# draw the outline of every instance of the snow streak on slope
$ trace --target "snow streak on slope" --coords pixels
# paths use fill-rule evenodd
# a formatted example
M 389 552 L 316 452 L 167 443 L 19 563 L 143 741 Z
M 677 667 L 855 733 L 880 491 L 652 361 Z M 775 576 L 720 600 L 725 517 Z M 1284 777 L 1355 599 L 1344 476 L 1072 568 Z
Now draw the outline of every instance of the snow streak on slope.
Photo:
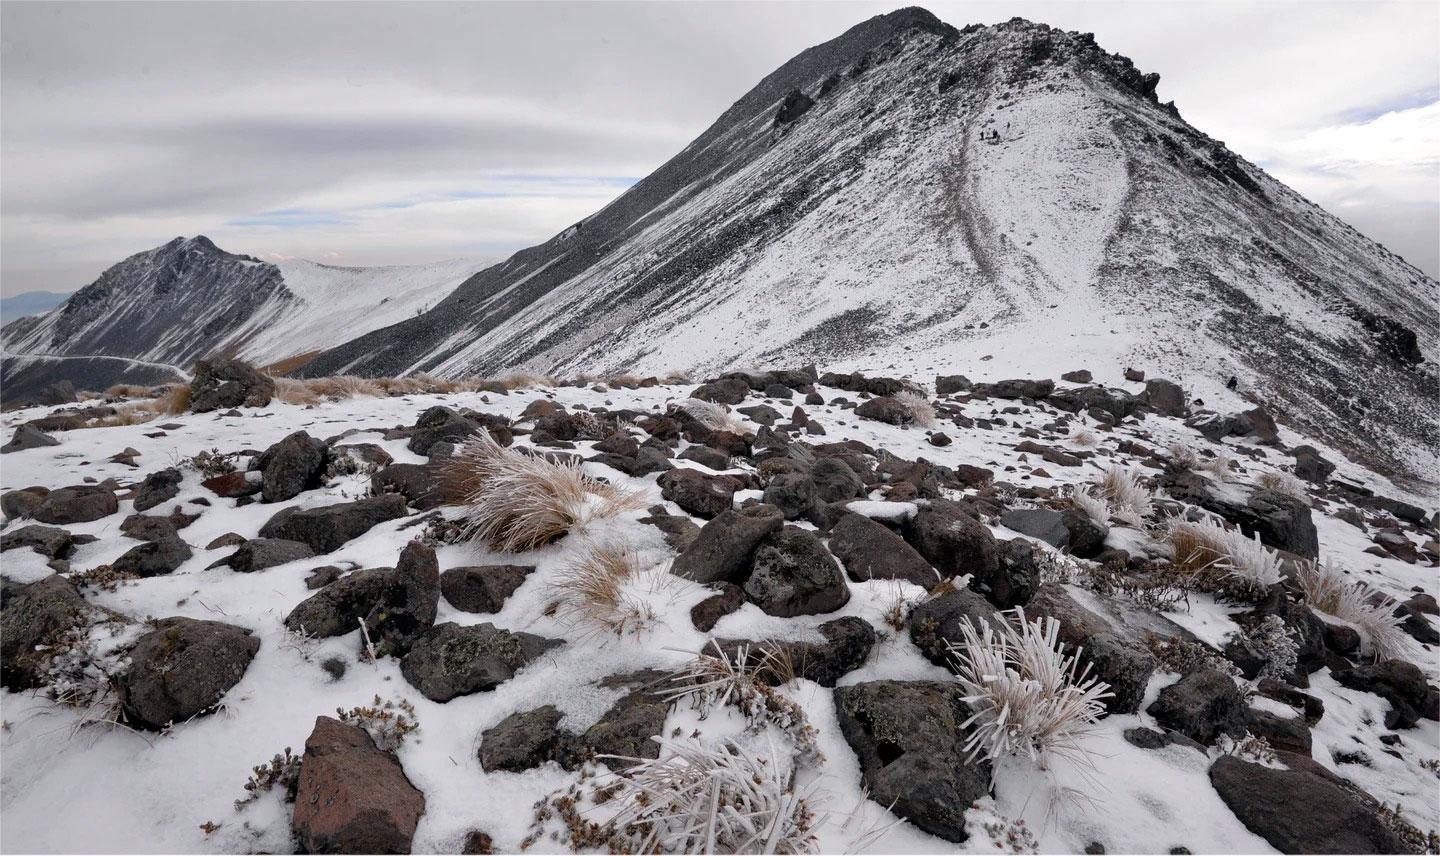
M 891 365 L 912 372 L 979 372 L 1054 374 L 1083 365 L 1110 378 L 1129 365 L 1174 378 L 1207 398 L 1223 400 L 1232 375 L 1241 394 L 1266 401 L 1279 415 L 1396 473 L 1418 478 L 1434 471 L 1440 432 L 1433 410 L 1434 358 L 1440 339 L 1440 285 L 1196 130 L 1153 96 L 1157 78 L 1098 48 L 1091 37 L 1025 22 L 953 30 L 921 10 L 904 10 L 866 22 L 778 69 L 668 164 L 578 227 L 478 275 L 424 318 L 379 331 L 318 358 L 306 373 L 435 371 L 441 373 L 715 370 L 755 364 L 814 362 L 831 367 Z

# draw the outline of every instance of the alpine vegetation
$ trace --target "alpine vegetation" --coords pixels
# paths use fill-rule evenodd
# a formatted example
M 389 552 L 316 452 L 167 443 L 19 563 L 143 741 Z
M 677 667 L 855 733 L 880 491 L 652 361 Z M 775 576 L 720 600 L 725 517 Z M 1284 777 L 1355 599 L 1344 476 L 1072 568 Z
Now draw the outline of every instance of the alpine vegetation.
M 1097 494 L 1109 503 L 1111 516 L 1137 528 L 1144 528 L 1146 518 L 1154 514 L 1154 494 L 1152 490 L 1142 485 L 1134 471 L 1118 465 L 1113 465 L 1095 481 Z
M 722 405 L 696 398 L 684 398 L 670 403 L 673 408 L 683 411 L 705 427 L 715 431 L 726 431 L 738 434 L 753 433 L 754 429 L 737 418 L 727 408 Z
M 1022 755 L 1046 770 L 1051 756 L 1066 756 L 1084 762 L 1087 754 L 1082 742 L 1104 711 L 1103 700 L 1111 696 L 1109 685 L 1090 675 L 1090 666 L 1080 667 L 1076 656 L 1065 655 L 1061 647 L 1059 622 L 1049 616 L 1027 621 L 1022 608 L 1015 608 L 1013 622 L 994 625 L 982 619 L 979 628 L 967 617 L 961 626 L 962 642 L 948 646 L 955 671 L 974 714 L 962 725 L 972 733 L 965 746 L 970 758 L 983 757 L 993 762 L 1009 755 Z
M 621 806 L 609 824 L 638 853 L 799 854 L 817 852 L 817 841 L 812 831 L 816 819 L 807 796 L 796 790 L 793 768 L 777 757 L 760 755 L 738 741 L 726 740 L 712 745 L 693 739 L 662 741 L 659 759 L 618 758 L 634 765 L 617 776 L 611 801 Z
M 1347 578 L 1343 569 L 1329 560 L 1322 562 L 1298 562 L 1296 569 L 1296 581 L 1304 594 L 1306 603 L 1315 610 L 1350 624 L 1360 633 L 1366 650 L 1377 660 L 1396 658 L 1403 654 L 1404 637 L 1400 627 L 1401 619 L 1393 615 L 1393 607 L 1384 596 L 1372 592 L 1363 582 Z
M 655 621 L 657 615 L 645 596 L 669 579 L 669 575 L 647 575 L 638 553 L 630 546 L 605 542 L 587 541 L 573 558 L 561 568 L 550 584 L 558 602 L 557 615 L 563 620 L 588 627 L 600 633 L 622 636 L 641 633 Z
M 1098 494 L 1091 485 L 1077 487 L 1071 494 L 1070 498 L 1073 505 L 1084 513 L 1097 525 L 1108 528 L 1111 514 L 1110 504 L 1105 497 Z
M 783 646 L 761 643 L 754 649 L 759 655 L 752 656 L 752 646 L 743 645 L 732 655 L 719 645 L 711 643 L 706 650 L 675 673 L 671 679 L 676 685 L 665 694 L 672 700 L 688 699 L 704 720 L 719 707 L 732 706 L 745 717 L 750 731 L 759 732 L 772 725 L 789 736 L 800 756 L 813 759 L 820 756 L 815 732 L 802 708 L 775 688 L 793 681 L 796 675 L 788 650 Z
M 933 405 L 926 397 L 909 390 L 903 390 L 894 394 L 893 398 L 908 410 L 911 422 L 923 428 L 935 428 L 938 423 Z
M 1292 474 L 1284 471 L 1267 471 L 1258 476 L 1257 481 L 1259 487 L 1302 500 L 1308 500 L 1308 492 L 1304 482 Z
M 569 460 L 560 462 L 503 447 L 485 430 L 461 445 L 444 465 L 444 480 L 461 508 L 461 532 L 463 539 L 478 541 L 504 552 L 521 552 L 543 546 L 592 521 L 612 517 L 638 506 L 638 496 L 587 475 L 578 463 Z
M 1235 596 L 1248 599 L 1259 599 L 1268 588 L 1282 581 L 1280 558 L 1274 552 L 1263 546 L 1258 536 L 1250 538 L 1237 528 L 1229 528 L 1210 517 L 1198 523 L 1174 517 L 1167 525 L 1167 538 L 1174 564 L 1192 574 L 1214 579 L 1219 587 Z

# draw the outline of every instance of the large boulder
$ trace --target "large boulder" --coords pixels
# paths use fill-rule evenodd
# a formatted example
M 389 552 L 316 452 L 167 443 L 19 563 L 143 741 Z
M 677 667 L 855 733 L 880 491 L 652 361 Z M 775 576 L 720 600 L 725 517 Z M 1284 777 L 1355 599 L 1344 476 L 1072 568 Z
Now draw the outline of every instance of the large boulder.
M 190 389 L 190 407 L 193 412 L 200 413 L 242 407 L 263 407 L 269 404 L 275 392 L 274 380 L 247 364 L 236 359 L 199 360 L 195 366 L 193 379 Z
M 957 503 L 934 501 L 920 509 L 904 526 L 904 539 L 945 578 L 969 574 L 984 576 L 992 575 L 998 567 L 996 542 L 988 527 L 967 513 Z
M 260 641 L 247 629 L 219 622 L 176 617 L 154 621 L 152 630 L 140 637 L 129 653 L 131 666 L 116 679 L 120 692 L 123 712 L 128 723 L 140 728 L 159 730 L 173 723 L 179 723 L 211 710 L 229 689 L 239 682 L 260 646 Z
M 326 466 L 328 447 L 322 440 L 312 437 L 303 430 L 288 436 L 271 446 L 256 459 L 255 468 L 262 473 L 262 499 L 266 502 L 281 502 L 292 498 L 304 491 L 320 485 Z
M 462 627 L 451 621 L 433 626 L 415 641 L 401 663 L 402 672 L 406 679 L 432 701 L 444 702 L 461 695 L 491 690 L 512 677 L 527 664 L 563 642 L 526 633 L 502 630 L 489 623 Z
M 784 514 L 773 506 L 761 504 L 724 512 L 706 523 L 690 543 L 673 561 L 671 573 L 700 583 L 728 582 L 740 583 L 750 567 L 752 555 L 763 539 L 781 529 L 784 524 Z
M 1048 379 L 1005 379 L 986 385 L 984 389 L 990 396 L 1005 399 L 1045 399 L 1055 391 L 1055 381 Z
M 296 606 L 285 619 L 285 625 L 291 631 L 315 638 L 324 638 L 347 634 L 355 630 L 389 589 L 395 570 L 390 568 L 375 568 L 355 571 L 323 586 L 313 595 Z
M 298 778 L 292 828 L 302 853 L 410 854 L 414 832 L 426 805 L 425 796 L 410 782 L 393 752 L 380 750 L 363 728 L 321 715 L 307 740 Z
M 440 575 L 440 588 L 447 602 L 457 609 L 472 613 L 497 613 L 502 609 L 506 601 L 534 570 L 536 566 L 506 565 L 488 565 L 449 568 Z
M 387 588 L 365 619 L 366 640 L 373 645 L 376 656 L 402 656 L 409 651 L 415 640 L 434 625 L 440 593 L 440 580 L 437 557 L 433 548 L 417 540 L 409 542 L 403 549 Z
M 60 441 L 44 433 L 28 422 L 19 426 L 12 437 L 10 442 L 0 447 L 0 454 L 4 454 L 37 448 L 60 445 Z
M 1411 852 L 1383 820 L 1376 801 L 1307 756 L 1286 752 L 1275 753 L 1286 769 L 1276 769 L 1246 761 L 1234 755 L 1221 755 L 1210 768 L 1210 780 L 1217 793 L 1245 827 L 1282 853 L 1376 853 L 1393 854 Z
M 675 468 L 664 473 L 656 480 L 664 499 L 675 502 L 685 512 L 706 519 L 713 518 L 733 507 L 734 481 L 722 476 L 711 476 L 691 468 Z
M 5 688 L 16 691 L 37 686 L 41 683 L 45 666 L 49 659 L 50 649 L 68 633 L 85 625 L 90 610 L 83 597 L 69 580 L 56 574 L 27 585 L 19 586 L 11 594 L 7 584 L 7 596 L 0 614 L 0 626 L 4 627 L 0 639 L 0 682 Z
M 193 552 L 188 544 L 177 536 L 171 535 L 157 540 L 144 542 L 133 547 L 112 563 L 113 569 L 120 572 L 146 578 L 171 573 L 192 556 Z
M 394 494 L 386 495 L 307 509 L 285 508 L 270 518 L 260 529 L 260 537 L 285 539 L 305 543 L 318 553 L 327 553 L 339 548 L 346 542 L 367 532 L 377 524 L 405 516 L 407 512 L 404 497 Z
M 828 546 L 831 552 L 844 566 L 851 579 L 862 582 L 872 579 L 901 579 L 929 589 L 940 581 L 939 575 L 919 553 L 889 528 L 864 516 L 848 512 L 843 514 L 830 530 Z
M 1257 534 L 1265 545 L 1314 560 L 1319 554 L 1318 533 L 1313 521 L 1311 509 L 1307 502 L 1287 494 L 1261 489 L 1251 494 L 1244 506 L 1233 511 L 1232 518 L 1246 534 Z
M 728 405 L 736 405 L 741 403 L 749 393 L 750 387 L 746 381 L 736 378 L 723 378 L 699 385 L 692 393 L 690 397 L 714 403 Z
M 227 565 L 237 572 L 248 573 L 262 570 L 290 562 L 314 557 L 316 553 L 308 543 L 280 538 L 256 538 L 247 541 L 239 546 L 234 553 L 217 563 Z
M 1070 654 L 1078 653 L 1079 659 L 1090 666 L 1092 674 L 1111 686 L 1112 694 L 1104 703 L 1110 713 L 1134 713 L 1143 700 L 1149 681 L 1158 665 L 1153 655 L 1142 645 L 1120 630 L 1116 630 L 1109 620 L 1079 604 L 1061 584 L 1052 582 L 1039 586 L 1025 608 L 1026 617 L 1032 620 L 1041 617 L 1054 618 L 1058 624 L 1058 637 Z
M 1165 379 L 1153 378 L 1145 381 L 1145 388 L 1140 400 L 1158 415 L 1183 418 L 1188 412 L 1187 399 L 1184 391 L 1178 384 Z
M 113 490 L 108 487 L 99 485 L 80 485 L 49 491 L 31 513 L 32 517 L 43 524 L 64 525 L 93 521 L 118 512 L 118 501 Z
M 1228 675 L 1212 669 L 1202 669 L 1182 677 L 1180 681 L 1162 689 L 1157 699 L 1146 711 L 1160 723 L 1202 744 L 1209 744 L 1222 734 L 1238 739 L 1244 736 L 1247 718 L 1247 705 L 1239 689 Z
M 903 401 L 887 396 L 878 396 L 861 403 L 855 410 L 855 414 L 860 417 L 893 425 L 907 425 L 914 421 L 914 412 Z
M 783 529 L 766 537 L 756 549 L 753 557 L 750 576 L 743 586 L 748 598 L 768 614 L 783 617 L 832 612 L 848 602 L 850 595 L 844 576 L 837 563 L 814 534 L 806 530 Z
M 936 681 L 884 681 L 854 684 L 834 690 L 836 711 L 842 734 L 860 762 L 862 782 L 870 798 L 929 833 L 957 843 L 967 840 L 965 814 L 974 802 L 990 794 L 990 770 L 986 761 L 967 762 L 965 749 L 966 733 L 961 726 L 971 714 L 962 698 L 963 692 L 954 682 Z

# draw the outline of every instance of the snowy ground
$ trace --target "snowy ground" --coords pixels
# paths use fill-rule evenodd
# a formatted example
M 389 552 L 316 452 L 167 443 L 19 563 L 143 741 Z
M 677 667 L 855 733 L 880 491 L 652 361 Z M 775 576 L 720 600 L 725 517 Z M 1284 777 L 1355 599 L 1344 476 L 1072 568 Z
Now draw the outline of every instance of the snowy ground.
M 273 792 L 241 811 L 233 807 L 252 768 L 286 747 L 301 748 L 317 716 L 381 699 L 408 699 L 415 706 L 421 730 L 398 751 L 405 771 L 428 801 L 413 843 L 415 852 L 456 851 L 469 829 L 488 830 L 500 851 L 514 851 L 529 831 L 533 803 L 577 777 L 552 764 L 523 773 L 485 773 L 476 758 L 480 733 L 513 712 L 553 703 L 566 714 L 565 729 L 584 730 L 623 693 L 594 686 L 599 678 L 642 668 L 675 669 L 710 637 L 806 638 L 816 625 L 844 615 L 860 616 L 883 636 L 864 666 L 841 679 L 841 685 L 879 679 L 947 679 L 947 672 L 922 658 L 907 636 L 887 628 L 882 616 L 898 595 L 923 596 L 920 588 L 892 581 L 850 582 L 851 601 L 837 613 L 778 620 L 747 604 L 704 635 L 693 628 L 688 611 L 711 590 L 662 572 L 673 551 L 634 511 L 591 535 L 628 539 L 657 567 L 659 584 L 647 596 L 659 615 L 643 637 L 605 638 L 545 614 L 553 598 L 548 583 L 581 541 L 573 537 L 517 558 L 456 544 L 438 548 L 441 569 L 492 562 L 529 562 L 539 566 L 496 616 L 464 613 L 441 601 L 438 622 L 486 623 L 570 641 L 496 690 L 434 704 L 409 685 L 392 658 L 373 664 L 358 660 L 359 632 L 325 640 L 304 640 L 287 633 L 281 619 L 306 596 L 305 575 L 317 565 L 393 566 L 402 546 L 418 531 L 405 519 L 384 523 L 328 555 L 247 574 L 205 567 L 231 551 L 202 547 L 228 531 L 250 538 L 281 506 L 258 503 L 241 508 L 202 489 L 198 472 L 187 470 L 177 503 L 201 518 L 180 533 L 196 552 L 177 572 L 87 594 L 94 602 L 137 620 L 177 615 L 230 622 L 254 630 L 260 651 L 219 712 L 152 734 L 85 720 L 81 713 L 35 694 L 4 692 L 0 846 L 5 852 L 291 852 L 288 809 Z M 1025 821 L 1043 852 L 1076 852 L 1097 841 L 1109 852 L 1273 852 L 1226 808 L 1208 782 L 1210 756 L 1178 746 L 1143 751 L 1122 739 L 1125 729 L 1152 722 L 1146 713 L 1104 718 L 1090 741 L 1094 770 L 1058 765 L 1046 775 L 1016 760 L 997 769 L 993 799 L 972 809 L 972 836 L 960 846 L 899 823 L 877 837 L 866 836 L 896 819 L 862 794 L 856 757 L 839 733 L 831 691 L 802 680 L 784 688 L 816 726 L 824 760 L 801 774 L 820 812 L 819 849 L 825 852 L 1000 852 L 983 825 L 999 818 Z M 125 485 L 209 448 L 262 450 L 298 429 L 323 438 L 354 430 L 345 443 L 378 443 L 400 463 L 425 461 L 380 431 L 410 424 L 434 403 L 514 416 L 540 395 L 564 404 L 654 410 L 691 392 L 691 386 L 602 391 L 566 387 L 510 393 L 358 398 L 305 408 L 279 403 L 235 417 L 189 414 L 140 425 L 59 433 L 62 445 L 8 454 L 0 465 L 4 490 L 115 478 Z M 1214 448 L 1177 420 L 1152 417 L 1098 436 L 1097 457 L 1078 468 L 1044 465 L 1052 479 L 1028 472 L 1039 463 L 1013 450 L 1023 428 L 1052 422 L 1053 412 L 995 413 L 1013 403 L 991 400 L 961 404 L 967 416 L 1004 419 L 992 431 L 941 424 L 955 442 L 944 449 L 929 445 L 924 432 L 863 420 L 841 407 L 806 406 L 828 433 L 817 443 L 856 439 L 904 458 L 990 467 L 1001 482 L 1045 486 L 1086 481 L 1112 462 L 1128 462 L 1114 444 L 1135 437 L 1158 449 L 1176 439 L 1197 448 Z M 1435 773 L 1421 766 L 1440 757 L 1440 734 L 1429 719 L 1404 733 L 1400 759 L 1379 742 L 1387 701 L 1340 687 L 1324 669 L 1310 679 L 1327 712 L 1314 731 L 1314 759 L 1392 805 L 1422 830 L 1440 828 Z M 1414 585 L 1436 594 L 1435 569 L 1360 552 L 1371 544 L 1355 527 L 1317 510 L 1321 552 L 1387 593 L 1405 599 Z M 127 499 L 117 515 L 65 528 L 101 538 L 78 549 L 70 564 L 77 571 L 112 561 L 136 543 L 117 529 L 132 507 Z M 1209 641 L 1237 628 L 1213 597 L 1197 595 L 1187 611 L 1166 616 Z M 369 477 L 352 475 L 290 502 L 315 507 L 366 495 Z M 23 549 L 4 553 L 4 576 L 27 582 L 50 574 L 43 557 Z M 1292 461 L 1274 449 L 1258 462 L 1241 456 L 1236 490 Z M 1404 492 L 1322 448 L 1344 477 L 1405 500 Z M 634 478 L 589 463 L 587 469 L 662 502 L 654 476 Z M 1409 656 L 1434 682 L 1440 674 L 1434 653 L 1409 640 Z M 677 708 L 667 726 L 725 729 L 723 716 L 697 724 L 693 712 Z M 332 681 L 318 664 L 332 654 L 351 664 L 343 679 Z M 1331 752 L 1360 747 L 1373 766 L 1336 763 Z M 1110 538 L 1132 550 L 1146 542 L 1143 533 L 1116 527 Z M 138 470 L 106 459 L 128 446 L 140 452 Z M 5 430 L 42 412 L 34 409 L 5 414 Z M 1145 704 L 1176 676 L 1156 673 Z M 550 853 L 559 845 L 542 838 L 531 850 Z M 1086 794 L 1078 800 L 1056 796 L 1068 787 Z M 164 421 L 181 426 L 149 438 Z M 820 388 L 826 400 L 851 393 Z

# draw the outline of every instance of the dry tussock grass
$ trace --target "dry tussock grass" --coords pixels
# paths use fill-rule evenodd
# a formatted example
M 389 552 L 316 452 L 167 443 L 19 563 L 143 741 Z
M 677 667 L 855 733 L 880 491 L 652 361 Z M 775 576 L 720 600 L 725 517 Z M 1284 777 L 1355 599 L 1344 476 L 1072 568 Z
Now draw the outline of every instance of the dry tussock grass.
M 622 636 L 641 633 L 654 623 L 657 615 L 645 595 L 657 589 L 666 580 L 646 574 L 638 553 L 627 544 L 589 542 L 563 567 L 550 584 L 556 597 L 557 614 L 561 619 L 601 633 Z

